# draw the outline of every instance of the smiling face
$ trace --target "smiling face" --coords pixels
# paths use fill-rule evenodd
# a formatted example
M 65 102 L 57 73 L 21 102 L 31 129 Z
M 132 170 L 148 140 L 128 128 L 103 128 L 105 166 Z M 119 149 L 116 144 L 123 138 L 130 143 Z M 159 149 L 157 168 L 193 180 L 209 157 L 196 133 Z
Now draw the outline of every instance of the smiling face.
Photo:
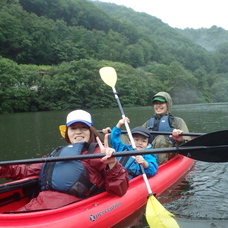
M 154 110 L 156 114 L 165 114 L 169 111 L 168 110 L 167 102 L 154 101 L 153 104 Z
M 81 122 L 76 122 L 68 127 L 68 137 L 70 142 L 72 143 L 85 142 L 89 142 L 90 136 L 90 131 L 89 126 Z
M 147 137 L 140 134 L 133 134 L 133 139 L 137 150 L 142 150 L 147 148 L 148 144 L 148 139 Z

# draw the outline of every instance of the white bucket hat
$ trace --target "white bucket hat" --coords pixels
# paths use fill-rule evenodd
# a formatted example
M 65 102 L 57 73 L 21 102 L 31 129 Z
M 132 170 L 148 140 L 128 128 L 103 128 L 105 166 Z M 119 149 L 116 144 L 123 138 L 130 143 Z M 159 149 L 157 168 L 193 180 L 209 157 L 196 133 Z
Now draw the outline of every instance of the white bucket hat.
M 80 122 L 84 123 L 90 127 L 94 125 L 93 124 L 91 116 L 89 113 L 83 110 L 76 110 L 71 112 L 67 115 L 66 124 L 67 128 L 68 127 L 74 123 L 79 122 Z

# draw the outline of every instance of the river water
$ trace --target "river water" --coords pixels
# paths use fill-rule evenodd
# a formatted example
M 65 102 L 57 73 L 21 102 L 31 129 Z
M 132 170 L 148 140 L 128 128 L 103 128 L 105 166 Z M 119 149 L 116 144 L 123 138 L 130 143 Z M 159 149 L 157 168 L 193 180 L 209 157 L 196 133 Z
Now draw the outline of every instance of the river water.
M 228 215 L 227 211 L 228 199 L 228 180 L 227 176 L 228 172 L 228 168 L 227 163 L 211 163 L 196 161 L 192 170 L 183 178 L 170 189 L 157 199 L 164 205 L 164 207 L 169 211 L 176 215 L 175 218 L 181 228 L 228 228 Z M 1 160 L 12 160 L 39 157 L 52 151 L 56 146 L 65 144 L 58 131 L 58 126 L 65 123 L 65 119 L 68 111 L 60 111 L 56 112 L 45 112 L 27 113 L 5 114 L 0 115 L 0 122 L 1 126 L 0 130 L 1 146 Z M 187 124 L 190 132 L 203 133 L 228 129 L 228 103 L 215 103 L 211 104 L 174 105 L 172 114 L 183 118 Z M 111 109 L 92 109 L 88 110 L 92 115 L 95 127 L 101 129 L 108 126 L 113 127 L 121 117 L 118 107 Z M 124 108 L 125 114 L 131 119 L 130 128 L 143 124 L 152 114 L 152 107 L 144 107 Z M 137 211 L 134 218 L 130 218 L 125 227 L 136 227 L 144 228 L 148 227 L 142 212 Z

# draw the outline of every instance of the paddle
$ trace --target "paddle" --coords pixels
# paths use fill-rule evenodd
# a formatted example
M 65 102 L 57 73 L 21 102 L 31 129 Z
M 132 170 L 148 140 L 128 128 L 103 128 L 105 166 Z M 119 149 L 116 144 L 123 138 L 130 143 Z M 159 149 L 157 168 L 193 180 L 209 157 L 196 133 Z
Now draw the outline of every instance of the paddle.
M 148 149 L 144 150 L 130 151 L 121 152 L 121 156 L 132 156 L 149 154 L 170 153 L 177 153 L 184 156 L 189 157 L 196 160 L 208 162 L 228 162 L 228 143 L 224 141 L 228 138 L 228 130 L 223 130 L 225 131 L 220 131 L 209 133 L 194 139 L 188 142 L 177 148 L 174 147 L 170 148 Z M 101 158 L 106 155 L 103 152 L 98 154 L 89 154 L 72 156 L 54 157 L 37 158 L 16 160 L 6 161 L 0 161 L 0 166 L 7 165 L 21 164 L 40 163 L 62 161 L 73 160 L 94 159 Z M 111 155 L 114 157 L 120 157 L 120 152 L 116 152 Z M 202 146 L 196 146 L 200 144 Z M 204 146 L 201 144 L 204 143 Z M 224 145 L 221 143 L 225 143 Z
M 195 137 L 200 136 L 205 134 L 207 133 L 183 133 L 180 135 L 187 136 L 191 136 Z M 66 125 L 60 125 L 59 128 L 60 133 L 63 138 L 65 138 Z M 164 135 L 170 135 L 173 133 L 169 132 L 154 131 L 150 131 L 151 134 Z M 122 130 L 122 132 L 120 133 L 126 134 L 127 132 L 126 130 Z M 97 132 L 102 133 L 103 133 L 102 130 L 97 130 Z
M 148 224 L 149 222 L 150 227 L 163 228 L 177 228 L 179 227 L 177 223 L 173 218 L 173 214 L 167 211 L 159 202 L 154 196 L 147 177 L 145 173 L 144 167 L 140 164 L 140 168 L 141 168 L 143 174 L 142 175 L 147 188 L 149 194 L 146 209 L 146 217 Z M 117 79 L 117 75 L 115 69 L 111 67 L 104 67 L 99 70 L 99 72 L 101 77 L 104 82 L 112 88 L 113 92 L 118 104 L 123 120 L 125 116 L 123 109 L 116 91 L 115 86 Z M 128 135 L 132 145 L 133 149 L 137 149 L 136 148 L 129 126 L 128 124 L 125 120 L 125 126 L 127 130 Z
M 185 136 L 191 136 L 195 137 L 200 136 L 205 134 L 207 133 L 183 133 L 180 135 Z M 152 134 L 161 135 L 170 135 L 173 133 L 171 132 L 167 132 L 155 131 L 151 131 L 150 129 L 150 133 Z M 126 130 L 122 130 L 122 132 L 120 133 L 126 134 L 127 132 Z M 102 133 L 102 130 L 96 130 L 100 133 Z M 60 126 L 64 126 L 66 125 L 62 125 Z

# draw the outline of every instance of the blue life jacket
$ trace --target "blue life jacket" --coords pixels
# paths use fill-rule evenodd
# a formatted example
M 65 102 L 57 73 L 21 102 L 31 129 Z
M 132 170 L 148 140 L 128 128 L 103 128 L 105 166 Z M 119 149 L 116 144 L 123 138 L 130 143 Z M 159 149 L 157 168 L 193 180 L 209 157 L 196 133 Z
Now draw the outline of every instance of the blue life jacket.
M 173 129 L 171 125 L 171 118 L 173 118 L 173 116 L 171 115 L 165 115 L 160 118 L 161 119 L 156 119 L 153 117 L 150 118 L 148 124 L 148 129 L 153 130 L 151 131 L 155 131 L 172 132 L 173 130 Z M 153 141 L 156 135 L 151 134 L 151 141 Z M 169 138 L 169 140 L 173 141 L 173 140 L 167 136 L 167 138 Z
M 39 181 L 42 191 L 47 190 L 53 190 L 61 192 L 70 194 L 82 198 L 86 196 L 89 191 L 94 185 L 90 182 L 88 173 L 83 163 L 79 160 L 71 160 L 67 161 L 53 162 L 43 164 L 40 175 Z M 84 142 L 72 144 L 65 146 L 61 146 L 55 149 L 49 156 L 50 157 L 72 156 L 79 155 L 86 147 L 90 149 L 88 149 L 88 153 L 93 153 L 97 143 L 89 144 Z
M 131 179 L 137 176 L 137 174 L 135 174 L 135 172 L 131 169 L 130 169 L 132 165 L 134 165 L 135 164 L 136 166 L 135 159 L 131 157 L 133 156 L 125 156 L 123 157 L 117 157 L 118 160 L 122 165 L 125 169 L 127 169 L 129 177 L 129 179 Z

